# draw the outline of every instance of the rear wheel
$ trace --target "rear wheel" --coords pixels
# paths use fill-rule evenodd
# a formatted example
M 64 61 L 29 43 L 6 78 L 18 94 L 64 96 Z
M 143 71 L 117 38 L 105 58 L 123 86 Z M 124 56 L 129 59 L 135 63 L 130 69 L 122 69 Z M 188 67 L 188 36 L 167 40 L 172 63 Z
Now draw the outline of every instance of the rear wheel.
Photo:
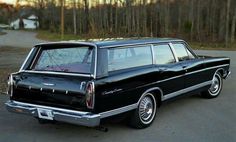
M 139 129 L 145 128 L 149 126 L 153 121 L 155 117 L 156 113 L 157 103 L 156 105 L 156 100 L 153 94 L 149 93 L 146 93 L 140 100 L 138 106 L 138 107 L 133 113 L 131 116 L 129 123 L 131 127 Z
M 218 72 L 214 75 L 211 86 L 207 91 L 202 92 L 202 96 L 208 98 L 214 98 L 218 96 L 219 96 L 220 93 L 222 89 L 223 84 L 223 80 L 221 74 Z

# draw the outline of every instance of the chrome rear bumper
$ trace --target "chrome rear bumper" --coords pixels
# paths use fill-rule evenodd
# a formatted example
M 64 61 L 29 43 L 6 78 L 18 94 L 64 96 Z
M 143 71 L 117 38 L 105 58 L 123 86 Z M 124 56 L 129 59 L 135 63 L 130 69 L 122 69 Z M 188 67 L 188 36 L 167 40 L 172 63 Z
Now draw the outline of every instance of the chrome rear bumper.
M 58 108 L 45 106 L 32 104 L 19 102 L 10 100 L 5 103 L 8 111 L 17 113 L 24 114 L 39 118 L 53 120 L 65 122 L 75 124 L 84 126 L 93 127 L 98 126 L 100 123 L 100 114 L 93 114 L 89 112 L 76 111 L 72 110 Z M 47 111 L 50 112 L 50 116 L 46 116 L 49 114 L 47 113 L 43 113 L 43 111 Z M 42 110 L 42 115 L 41 113 Z

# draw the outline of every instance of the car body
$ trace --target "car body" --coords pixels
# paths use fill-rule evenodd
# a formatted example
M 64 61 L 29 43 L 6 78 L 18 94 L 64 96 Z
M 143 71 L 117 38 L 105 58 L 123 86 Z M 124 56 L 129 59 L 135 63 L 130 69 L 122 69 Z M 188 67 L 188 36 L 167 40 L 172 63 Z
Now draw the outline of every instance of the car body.
M 162 102 L 181 95 L 199 93 L 208 98 L 214 98 L 219 95 L 223 84 L 222 79 L 226 79 L 229 74 L 230 59 L 226 57 L 219 57 L 199 56 L 194 53 L 186 42 L 179 39 L 162 38 L 158 39 L 118 40 L 90 42 L 61 42 L 45 43 L 37 45 L 32 49 L 19 71 L 10 75 L 8 83 L 8 92 L 10 99 L 6 104 L 8 111 L 31 115 L 39 119 L 53 120 L 93 127 L 99 125 L 101 119 L 130 111 L 130 125 L 136 128 L 144 128 L 149 126 L 153 121 L 157 110 Z

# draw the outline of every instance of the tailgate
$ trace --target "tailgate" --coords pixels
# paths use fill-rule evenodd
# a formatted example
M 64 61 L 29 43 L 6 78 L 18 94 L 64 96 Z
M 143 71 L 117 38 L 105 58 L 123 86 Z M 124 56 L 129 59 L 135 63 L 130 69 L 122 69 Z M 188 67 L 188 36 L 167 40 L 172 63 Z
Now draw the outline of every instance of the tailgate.
M 13 93 L 11 97 L 12 100 L 16 100 L 17 101 L 37 104 L 42 105 L 72 109 L 77 110 L 86 110 L 85 97 L 85 91 L 87 82 L 92 79 L 89 77 L 71 76 L 47 74 L 32 73 L 20 72 L 22 73 L 14 74 L 13 78 L 15 82 L 13 89 Z

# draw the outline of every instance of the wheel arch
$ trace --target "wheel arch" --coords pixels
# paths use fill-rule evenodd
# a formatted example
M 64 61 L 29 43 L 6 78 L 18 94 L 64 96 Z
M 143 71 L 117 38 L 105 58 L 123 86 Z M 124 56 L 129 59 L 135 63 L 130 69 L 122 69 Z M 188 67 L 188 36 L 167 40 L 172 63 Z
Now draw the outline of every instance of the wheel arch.
M 139 99 L 137 104 L 139 104 L 141 100 L 145 95 L 145 94 L 150 93 L 154 95 L 157 103 L 157 107 L 160 107 L 163 99 L 163 92 L 161 88 L 157 87 L 152 87 L 154 88 L 151 88 L 147 90 L 143 93 Z
M 224 68 L 218 68 L 215 72 L 213 76 L 214 79 L 214 76 L 217 74 L 215 73 L 220 73 L 220 74 L 223 78 L 225 70 Z

